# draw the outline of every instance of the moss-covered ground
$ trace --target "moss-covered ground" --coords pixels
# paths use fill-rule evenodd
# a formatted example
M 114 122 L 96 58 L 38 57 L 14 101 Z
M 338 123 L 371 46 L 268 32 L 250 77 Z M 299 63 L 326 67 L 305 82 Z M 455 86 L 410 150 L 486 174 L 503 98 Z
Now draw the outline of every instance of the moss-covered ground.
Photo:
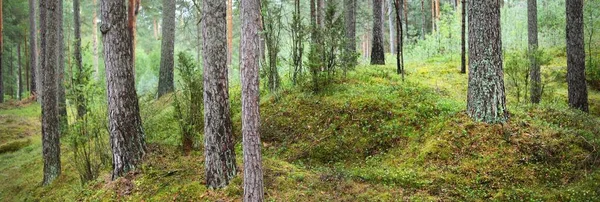
M 519 104 L 509 92 L 508 103 L 510 122 L 492 125 L 474 122 L 464 113 L 466 105 L 467 75 L 458 73 L 459 65 L 456 59 L 434 58 L 427 61 L 407 63 L 406 80 L 395 74 L 395 66 L 362 66 L 326 86 L 318 94 L 301 87 L 284 89 L 277 93 L 263 95 L 261 101 L 261 115 L 266 197 L 268 201 L 592 201 L 600 200 L 600 93 L 590 89 L 590 115 L 569 109 L 566 102 L 565 66 L 564 57 L 559 57 L 544 67 L 546 92 L 541 105 Z M 3 105 L 0 109 L 0 148 L 8 148 L 0 152 L 0 201 L 122 201 L 240 201 L 243 193 L 241 171 L 228 187 L 220 190 L 208 190 L 204 184 L 204 163 L 202 151 L 196 151 L 188 156 L 182 156 L 178 146 L 178 128 L 172 113 L 173 109 L 168 98 L 157 101 L 142 101 L 142 115 L 149 143 L 149 153 L 140 170 L 116 181 L 110 182 L 109 168 L 105 168 L 97 179 L 82 186 L 71 160 L 72 152 L 63 144 L 63 175 L 51 186 L 41 187 L 42 169 L 39 112 L 39 104 Z M 239 87 L 232 86 L 231 94 L 238 167 L 242 167 L 240 138 Z

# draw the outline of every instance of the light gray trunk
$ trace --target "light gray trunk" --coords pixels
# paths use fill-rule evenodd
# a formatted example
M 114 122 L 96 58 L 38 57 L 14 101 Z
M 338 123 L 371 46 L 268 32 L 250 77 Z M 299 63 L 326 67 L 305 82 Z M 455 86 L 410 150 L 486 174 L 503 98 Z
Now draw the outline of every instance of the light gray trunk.
M 587 85 L 585 75 L 585 60 L 584 41 L 583 28 L 584 24 L 583 19 L 583 0 L 568 0 L 566 3 L 566 15 L 567 23 L 566 21 L 567 51 L 567 76 L 568 88 L 569 106 L 573 108 L 578 109 L 585 112 L 589 112 Z
M 259 78 L 258 74 L 259 70 L 259 49 L 260 17 L 261 13 L 259 0 L 242 0 L 241 11 L 242 25 L 241 50 L 241 70 L 242 92 L 242 124 L 243 146 L 244 172 L 244 202 L 259 202 L 264 200 L 263 176 L 260 135 L 259 130 L 260 126 L 259 103 Z
M 471 1 L 469 4 L 468 20 L 469 30 L 469 74 L 468 89 L 467 114 L 475 120 L 490 123 L 505 122 L 508 118 L 508 112 L 506 108 L 505 90 L 503 77 L 501 32 L 500 21 L 500 6 L 498 0 L 483 0 L 479 1 Z
M 228 88 L 228 71 L 226 63 L 227 59 L 226 22 L 226 1 L 204 1 L 202 4 L 202 12 L 204 16 L 202 20 L 203 52 L 204 98 L 205 135 L 204 139 L 205 143 L 205 154 L 206 186 L 213 188 L 221 188 L 229 184 L 230 181 L 236 174 L 235 154 L 232 133 L 232 124 L 230 116 L 230 108 Z
M 61 173 L 60 150 L 60 136 L 59 115 L 57 99 L 58 92 L 57 75 L 60 67 L 59 60 L 60 51 L 45 51 L 43 57 L 42 71 L 43 75 L 42 85 L 44 89 L 44 95 L 42 99 L 42 140 L 44 167 L 44 172 L 43 185 L 48 185 L 58 177 Z M 60 44 L 60 31 L 61 27 L 59 27 L 62 14 L 58 8 L 61 0 L 48 0 L 44 1 L 40 1 L 40 15 L 41 19 L 45 19 L 43 24 L 41 24 L 41 34 L 42 44 L 47 45 L 48 50 L 55 50 L 59 49 Z
M 135 170 L 142 160 L 146 150 L 145 138 L 139 113 L 139 108 L 137 96 L 135 89 L 135 80 L 133 70 L 133 38 L 128 26 L 127 8 L 124 0 L 101 0 L 101 8 L 102 24 L 100 28 L 102 35 L 106 76 L 109 120 L 110 141 L 113 157 L 113 165 L 112 178 L 113 180 L 131 171 Z
M 175 33 L 175 15 L 176 5 L 175 0 L 163 0 L 163 11 L 162 34 L 161 54 L 160 71 L 157 98 L 159 98 L 165 94 L 169 93 L 174 91 L 174 55 Z

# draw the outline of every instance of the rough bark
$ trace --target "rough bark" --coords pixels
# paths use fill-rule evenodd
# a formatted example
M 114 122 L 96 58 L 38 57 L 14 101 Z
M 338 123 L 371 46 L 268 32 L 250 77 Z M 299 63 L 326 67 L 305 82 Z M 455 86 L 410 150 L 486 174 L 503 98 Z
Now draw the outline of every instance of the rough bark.
M 569 105 L 571 107 L 585 112 L 589 112 L 588 99 L 588 95 L 585 74 L 585 61 L 583 19 L 583 0 L 568 0 L 566 3 L 566 15 L 567 23 L 566 21 L 567 53 L 567 74 Z
M 131 171 L 136 169 L 138 164 L 142 161 L 146 149 L 145 138 L 142 127 L 137 96 L 135 89 L 135 83 L 133 69 L 133 40 L 132 33 L 128 24 L 128 16 L 125 1 L 121 0 L 101 0 L 101 13 L 102 23 L 100 28 L 102 35 L 106 76 L 108 104 L 110 139 L 110 143 L 113 156 L 113 165 L 112 178 L 113 180 Z
M 505 122 L 508 118 L 508 112 L 506 106 L 505 92 L 503 76 L 501 31 L 500 24 L 500 6 L 498 0 L 482 0 L 469 2 L 468 22 L 469 28 L 469 74 L 468 89 L 467 114 L 475 120 L 490 123 L 494 123 Z
M 381 16 L 382 8 L 382 0 L 373 0 L 373 28 L 372 33 L 373 33 L 371 57 L 371 65 L 385 65 L 385 60 L 383 43 L 382 20 Z
M 403 3 L 404 25 L 405 26 L 404 31 L 407 34 L 404 34 L 404 37 L 408 38 L 408 26 L 409 22 L 408 18 L 409 10 L 409 5 L 408 0 L 402 0 Z
M 542 92 L 541 83 L 540 67 L 537 60 L 538 44 L 537 11 L 537 0 L 528 0 L 528 37 L 529 56 L 530 64 L 530 81 L 531 85 L 530 94 L 530 99 L 532 103 L 536 104 L 540 102 Z
M 397 74 L 401 74 L 402 75 L 402 79 L 404 82 L 404 70 L 403 49 L 403 36 L 402 21 L 400 15 L 400 7 L 401 5 L 400 0 L 395 0 L 394 6 L 396 11 L 396 21 L 397 19 L 396 26 L 397 32 L 399 33 L 397 37 L 397 46 L 398 46 L 396 59 L 397 65 Z
M 345 30 L 346 38 L 348 41 L 346 45 L 346 49 L 351 52 L 354 53 L 356 52 L 356 0 L 345 0 L 344 7 L 345 5 Z
M 258 52 L 260 25 L 260 0 L 242 0 L 241 10 L 242 26 L 241 49 L 241 71 L 242 93 L 242 124 L 243 146 L 244 172 L 244 201 L 249 202 L 258 202 L 264 200 L 263 177 L 260 134 L 259 131 L 260 126 L 259 103 L 259 79 L 258 75 L 259 69 L 259 56 Z
M 461 14 L 461 73 L 465 74 L 466 72 L 466 16 L 466 10 L 467 4 L 466 0 L 462 0 L 462 4 L 461 9 L 462 9 Z
M 44 5 L 46 5 L 44 1 L 39 1 L 39 24 L 40 24 L 39 28 L 40 32 L 39 37 L 40 45 L 40 49 L 39 53 L 40 57 L 39 66 L 38 70 L 40 77 L 38 80 L 40 85 L 39 84 L 38 93 L 39 97 L 38 100 L 41 100 L 41 105 L 43 106 L 45 102 L 43 100 L 43 96 L 45 87 L 43 83 L 43 81 L 46 75 L 44 74 L 42 69 L 46 64 L 46 45 L 47 41 L 45 37 L 47 30 L 47 10 Z
M 395 49 L 395 31 L 394 33 L 395 25 L 394 21 L 395 17 L 394 12 L 395 0 L 388 0 L 388 19 L 389 37 L 390 53 L 394 53 L 396 52 Z
M 47 185 L 56 179 L 61 173 L 60 150 L 60 136 L 59 115 L 57 99 L 58 91 L 57 78 L 57 74 L 60 67 L 59 62 L 59 57 L 60 53 L 57 51 L 45 51 L 42 61 L 45 61 L 42 65 L 43 79 L 42 83 L 44 95 L 42 99 L 42 140 L 44 167 L 43 170 L 44 175 L 42 184 Z M 41 18 L 47 19 L 46 23 L 42 25 L 42 32 L 41 38 L 47 46 L 48 50 L 58 50 L 60 41 L 59 24 L 62 14 L 59 8 L 61 0 L 48 0 L 44 1 L 40 1 Z
M 228 70 L 226 64 L 227 54 L 226 31 L 226 1 L 204 1 L 202 5 L 202 11 L 203 15 L 202 24 L 203 48 L 203 56 L 204 96 L 205 138 L 204 136 L 205 151 L 206 185 L 211 188 L 220 188 L 228 185 L 230 181 L 236 174 L 235 154 L 232 133 L 232 124 L 230 116 L 230 108 L 228 88 Z
M 29 60 L 31 76 L 30 79 L 30 94 L 36 96 L 37 94 L 37 78 L 39 69 L 38 66 L 38 56 L 36 31 L 37 29 L 36 22 L 35 17 L 36 19 L 36 12 L 35 10 L 36 6 L 35 0 L 29 0 L 29 43 L 30 55 Z
M 58 24 L 58 33 L 59 31 L 58 40 L 59 45 L 57 49 L 47 49 L 50 50 L 58 50 L 59 54 L 58 59 L 57 80 L 58 90 L 58 104 L 61 134 L 66 130 L 68 126 L 68 122 L 66 100 L 66 91 L 64 83 L 65 59 L 64 55 L 65 53 L 65 45 L 63 24 L 63 0 L 59 0 L 59 4 L 57 8 L 59 9 Z
M 175 0 L 163 0 L 163 10 L 162 33 L 161 56 L 160 68 L 159 83 L 158 87 L 157 98 L 174 91 L 174 56 L 175 34 L 175 16 L 176 4 Z
M 73 5 L 74 13 L 73 11 L 74 27 L 74 51 L 75 65 L 78 72 L 78 76 L 77 80 L 79 85 L 83 81 L 83 77 L 82 77 L 84 73 L 82 61 L 81 42 L 81 31 L 80 8 L 80 0 L 73 0 Z M 77 89 L 75 89 L 77 92 L 76 98 L 77 112 L 78 118 L 82 119 L 86 112 L 85 97 L 83 96 L 83 92 Z

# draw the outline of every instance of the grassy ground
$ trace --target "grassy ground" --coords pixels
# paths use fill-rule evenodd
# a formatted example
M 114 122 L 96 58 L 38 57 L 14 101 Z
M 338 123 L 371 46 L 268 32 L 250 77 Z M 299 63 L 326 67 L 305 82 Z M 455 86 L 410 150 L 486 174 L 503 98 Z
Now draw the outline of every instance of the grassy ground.
M 364 66 L 335 81 L 316 94 L 302 88 L 286 89 L 276 94 L 264 95 L 261 101 L 262 130 L 266 193 L 268 201 L 480 201 L 484 200 L 519 201 L 592 201 L 600 199 L 600 152 L 596 150 L 600 145 L 600 93 L 590 90 L 591 116 L 567 108 L 566 101 L 566 86 L 560 76 L 565 72 L 564 58 L 558 58 L 543 69 L 545 73 L 558 72 L 557 78 L 547 80 L 543 104 L 536 106 L 517 102 L 513 95 L 508 96 L 511 120 L 504 124 L 490 125 L 473 122 L 464 112 L 466 101 L 467 76 L 458 73 L 458 62 L 445 58 L 434 58 L 427 61 L 407 63 L 407 80 L 401 81 L 393 66 Z M 72 151 L 63 144 L 63 175 L 49 187 L 39 187 L 42 178 L 41 145 L 39 131 L 39 105 L 34 104 L 20 107 L 0 107 L 0 143 L 3 147 L 14 141 L 26 139 L 24 144 L 0 153 L 0 201 L 53 201 L 60 200 L 109 201 L 113 200 L 148 201 L 238 201 L 243 194 L 241 172 L 226 189 L 209 191 L 204 185 L 204 165 L 201 151 L 195 151 L 189 156 L 181 156 L 178 146 L 177 127 L 169 100 L 164 99 L 157 102 L 142 101 L 142 115 L 150 147 L 150 153 L 139 171 L 113 182 L 109 181 L 109 168 L 105 168 L 97 179 L 82 186 L 72 162 Z M 239 88 L 234 86 L 231 92 L 234 129 L 237 141 L 238 167 L 242 166 L 240 139 Z

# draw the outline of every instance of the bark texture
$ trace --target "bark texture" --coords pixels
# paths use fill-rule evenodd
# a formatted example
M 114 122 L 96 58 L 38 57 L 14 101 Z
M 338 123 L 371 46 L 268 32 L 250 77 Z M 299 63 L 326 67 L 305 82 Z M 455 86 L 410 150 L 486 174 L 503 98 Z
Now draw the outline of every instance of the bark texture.
M 78 77 L 76 79 L 78 80 L 78 84 L 82 84 L 83 80 L 83 75 L 84 73 L 82 61 L 81 42 L 81 31 L 80 8 L 80 0 L 73 0 L 73 5 L 74 13 L 73 11 L 74 27 L 74 51 L 75 65 L 77 69 L 78 73 Z M 76 94 L 77 115 L 81 120 L 86 113 L 85 97 L 83 96 L 83 92 L 75 88 Z
M 578 109 L 585 112 L 589 112 L 588 99 L 588 95 L 585 74 L 585 62 L 584 39 L 583 5 L 583 0 L 568 0 L 566 3 L 566 10 L 567 20 L 566 24 L 567 50 L 567 78 L 568 88 L 569 106 L 573 108 Z
M 469 4 L 468 20 L 469 28 L 469 74 L 468 89 L 467 114 L 475 120 L 490 123 L 494 123 L 505 122 L 508 118 L 508 112 L 506 108 L 505 90 L 503 77 L 501 32 L 500 21 L 500 6 L 498 0 L 482 0 L 480 1 L 471 1 Z
M 113 165 L 112 178 L 113 180 L 125 174 L 130 171 L 135 170 L 145 154 L 145 138 L 142 127 L 137 96 L 135 89 L 135 83 L 133 71 L 133 37 L 128 25 L 127 7 L 123 0 L 101 0 L 101 8 L 102 24 L 100 28 L 102 35 L 102 41 L 104 45 L 104 56 L 106 75 L 108 106 L 110 138 L 110 143 L 113 156 Z
M 538 44 L 538 37 L 537 14 L 537 0 L 528 0 L 528 37 L 529 58 L 530 62 L 530 81 L 531 85 L 530 94 L 530 99 L 532 103 L 536 104 L 540 102 L 542 91 L 541 83 L 540 66 L 537 60 Z
M 42 65 L 44 95 L 42 99 L 42 140 L 44 167 L 43 171 L 44 176 L 42 185 L 48 185 L 58 177 L 61 173 L 60 150 L 60 136 L 59 115 L 57 99 L 58 92 L 57 77 L 57 72 L 60 67 L 59 62 L 59 51 L 46 51 L 43 57 L 44 62 Z M 41 18 L 47 19 L 46 23 L 42 25 L 42 33 L 41 38 L 46 44 L 48 49 L 53 50 L 58 50 L 60 42 L 59 23 L 58 21 L 62 19 L 59 7 L 61 0 L 48 0 L 44 1 L 40 1 L 40 9 L 42 12 Z
M 373 41 L 371 49 L 372 49 L 371 54 L 371 65 L 384 65 L 385 61 L 383 41 L 382 16 L 382 0 L 373 0 L 373 37 L 372 41 Z
M 394 32 L 395 26 L 394 21 L 395 17 L 394 16 L 395 0 L 388 0 L 388 19 L 389 37 L 390 53 L 394 54 L 396 53 L 395 48 L 395 30 Z
M 227 45 L 228 49 L 227 66 L 231 67 L 232 62 L 233 46 L 233 1 L 231 0 L 227 0 L 227 8 L 226 12 L 227 16 L 226 21 L 227 19 Z
M 175 16 L 176 4 L 175 0 L 163 0 L 163 11 L 162 34 L 161 54 L 160 71 L 157 98 L 159 98 L 165 94 L 169 93 L 174 91 L 174 55 L 175 33 Z
M 0 0 L 0 103 L 3 103 L 4 101 L 4 91 L 2 70 L 3 68 L 3 61 L 2 63 L 3 57 L 3 22 L 2 5 L 2 1 Z
M 18 81 L 18 85 L 17 100 L 21 100 L 22 98 L 23 87 L 22 78 L 22 72 L 21 53 L 21 45 L 19 42 L 17 45 L 17 54 L 18 72 L 17 70 L 18 76 L 17 74 Z
M 68 122 L 66 100 L 66 91 L 64 83 L 65 79 L 64 80 L 65 64 L 65 45 L 63 23 L 64 18 L 63 13 L 63 0 L 59 0 L 59 4 L 57 8 L 59 9 L 58 14 L 59 12 L 58 21 L 58 28 L 59 36 L 58 40 L 59 46 L 55 49 L 47 49 L 50 50 L 58 50 L 58 67 L 57 71 L 58 99 L 59 119 L 61 132 L 62 133 L 66 130 L 68 126 Z
M 356 53 L 356 0 L 345 0 L 344 2 L 345 10 L 344 8 L 345 14 L 345 31 L 346 39 L 348 40 L 346 45 L 346 49 L 352 53 Z
M 242 0 L 241 10 L 242 26 L 241 51 L 241 71 L 242 93 L 242 124 L 243 146 L 244 172 L 244 201 L 249 202 L 258 202 L 264 200 L 263 177 L 260 134 L 259 131 L 260 126 L 259 103 L 259 79 L 258 75 L 259 69 L 259 50 L 260 14 L 260 0 Z
M 203 50 L 203 56 L 204 96 L 205 138 L 205 155 L 206 185 L 211 188 L 221 188 L 229 184 L 230 181 L 236 174 L 235 154 L 232 133 L 232 124 L 230 116 L 230 108 L 228 88 L 228 71 L 226 63 L 227 58 L 226 25 L 226 1 L 204 1 L 202 4 L 202 12 L 204 16 L 202 22 Z
M 36 33 L 37 27 L 35 17 L 36 19 L 36 13 L 35 9 L 36 1 L 34 0 L 29 0 L 29 43 L 30 55 L 29 59 L 30 69 L 30 91 L 31 95 L 37 95 L 38 78 L 36 77 L 41 74 L 39 74 L 37 48 L 37 40 Z

